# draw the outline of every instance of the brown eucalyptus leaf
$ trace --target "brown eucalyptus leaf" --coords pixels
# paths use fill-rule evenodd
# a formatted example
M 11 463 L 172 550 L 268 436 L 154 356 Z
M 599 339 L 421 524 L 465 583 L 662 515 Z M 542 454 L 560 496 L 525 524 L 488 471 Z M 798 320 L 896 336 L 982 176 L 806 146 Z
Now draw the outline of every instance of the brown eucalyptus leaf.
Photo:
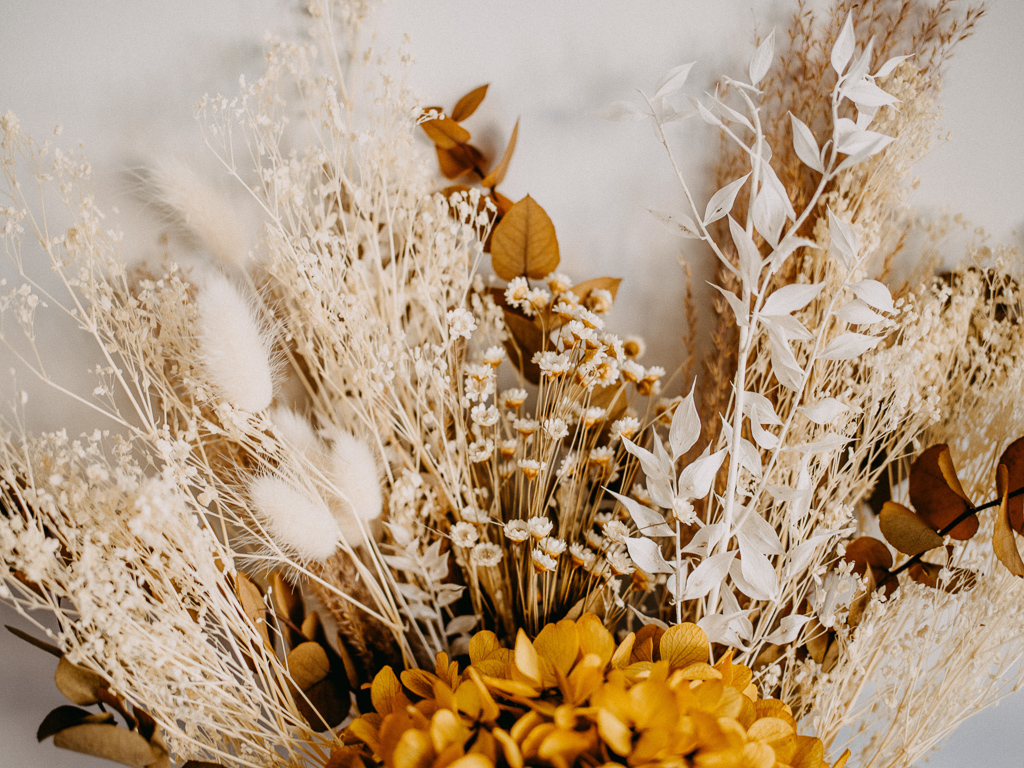
M 430 139 L 434 142 L 435 146 L 444 149 L 451 149 L 470 140 L 472 134 L 449 117 L 444 117 L 437 119 L 431 120 L 420 123 L 421 127 Z
M 518 118 L 517 120 L 503 155 L 497 166 L 488 173 L 481 181 L 481 186 L 485 187 L 492 188 L 500 184 L 504 179 L 516 146 L 519 123 Z
M 858 576 L 862 576 L 866 573 L 868 568 L 886 570 L 890 569 L 893 564 L 892 555 L 884 543 L 872 537 L 863 536 L 855 539 L 847 544 L 844 557 L 845 561 L 854 563 L 854 571 Z
M 616 298 L 618 289 L 622 281 L 622 278 L 602 277 L 598 277 L 584 281 L 573 286 L 570 290 L 581 302 L 585 302 L 592 291 L 602 289 L 607 290 L 611 293 L 613 301 Z
M 509 198 L 497 191 L 492 191 L 491 198 L 497 209 L 499 216 L 503 216 L 511 210 L 515 203 Z
M 113 715 L 106 713 L 93 713 L 75 706 L 63 705 L 52 710 L 44 719 L 37 730 L 36 737 L 40 742 L 53 735 L 70 727 L 91 722 L 97 722 L 114 723 Z
M 266 623 L 267 608 L 259 587 L 248 577 L 240 572 L 235 575 L 235 584 L 236 594 L 242 607 L 243 611 L 263 638 L 266 645 L 271 648 L 269 635 Z
M 343 669 L 339 663 L 334 669 L 327 651 L 319 643 L 310 641 L 297 646 L 288 654 L 287 663 L 289 673 L 298 691 L 294 695 L 297 707 L 310 726 L 317 729 L 334 727 L 342 722 L 348 713 L 350 705 L 348 682 Z
M 963 568 L 955 568 L 950 570 L 950 576 L 940 582 L 940 576 L 943 566 L 935 563 L 919 562 L 911 566 L 907 571 L 910 578 L 916 582 L 934 588 L 940 588 L 946 592 L 954 594 L 964 590 L 971 590 L 977 584 L 977 574 L 969 569 Z
M 63 654 L 61 650 L 56 646 L 41 640 L 15 627 L 5 624 L 5 628 L 12 634 L 35 647 L 59 658 L 62 658 Z
M 928 551 L 942 545 L 943 539 L 923 520 L 912 510 L 901 504 L 890 501 L 884 504 L 879 517 L 879 527 L 886 540 L 897 550 L 907 555 L 914 556 Z
M 535 384 L 540 382 L 540 368 L 532 359 L 535 352 L 541 351 L 544 345 L 544 336 L 540 329 L 530 320 L 510 309 L 504 309 L 504 319 L 511 338 L 505 341 L 505 345 L 511 361 L 528 381 Z
M 912 504 L 917 513 L 935 530 L 943 530 L 970 507 L 957 479 L 947 444 L 937 444 L 926 449 L 913 463 L 910 470 L 909 493 Z M 960 540 L 967 540 L 977 533 L 979 523 L 977 516 L 971 515 L 952 529 L 948 535 Z M 954 481 L 955 488 L 950 485 L 950 480 Z
M 53 735 L 54 745 L 60 748 L 109 760 L 137 768 L 143 768 L 157 761 L 161 755 L 159 748 L 152 745 L 140 734 L 110 723 L 86 723 L 67 728 Z
M 1004 465 L 1000 465 L 997 469 L 997 489 L 1001 500 L 994 526 L 992 544 L 994 553 L 1002 564 L 1015 576 L 1024 577 L 1024 561 L 1021 557 L 1009 519 L 1008 502 L 1008 471 Z
M 306 690 L 322 680 L 329 674 L 330 670 L 329 660 L 324 649 L 317 642 L 307 641 L 294 648 L 287 656 L 287 665 L 291 678 L 299 689 Z
M 435 147 L 441 172 L 447 178 L 451 180 L 458 178 L 469 172 L 481 167 L 486 163 L 486 159 L 478 149 L 468 144 L 459 144 L 449 149 Z
M 303 642 L 303 637 L 294 627 L 300 627 L 305 617 L 305 609 L 300 591 L 287 582 L 283 575 L 277 571 L 271 574 L 272 598 L 275 611 L 282 620 L 284 633 L 287 639 L 289 649 Z
M 1011 492 L 1024 486 L 1024 436 L 1011 443 L 1004 451 L 999 460 L 998 464 L 1006 467 L 1007 473 L 1008 490 Z M 1010 525 L 1013 530 L 1024 534 L 1024 495 L 1008 499 L 1008 510 Z
M 100 701 L 98 694 L 99 689 L 107 687 L 108 683 L 102 676 L 71 663 L 67 658 L 62 656 L 55 673 L 55 682 L 58 689 L 67 698 L 75 704 L 84 705 L 91 705 Z
M 471 91 L 458 100 L 450 115 L 453 120 L 460 122 L 466 119 L 472 115 L 485 98 L 489 84 L 485 84 Z
M 554 226 L 544 209 L 528 195 L 511 207 L 494 229 L 491 241 L 492 266 L 499 277 L 507 281 L 519 276 L 540 279 L 554 271 L 559 264 L 559 249 Z

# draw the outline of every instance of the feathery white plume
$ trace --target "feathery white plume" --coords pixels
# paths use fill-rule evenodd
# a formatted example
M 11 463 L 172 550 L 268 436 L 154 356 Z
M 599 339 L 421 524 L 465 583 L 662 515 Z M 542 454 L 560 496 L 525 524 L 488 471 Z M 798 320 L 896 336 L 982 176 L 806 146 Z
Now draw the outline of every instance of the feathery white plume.
M 328 476 L 339 495 L 330 506 L 347 541 L 356 542 L 363 538 L 365 526 L 360 524 L 377 519 L 381 515 L 383 504 L 381 485 L 380 468 L 373 452 L 366 442 L 348 432 L 338 430 L 331 435 L 332 441 L 328 464 Z
M 249 494 L 253 505 L 260 516 L 274 542 L 287 551 L 305 560 L 319 561 L 326 560 L 337 548 L 341 540 L 341 532 L 328 507 L 320 497 L 298 488 L 282 478 L 271 475 L 264 475 L 253 479 L 249 486 Z
M 186 164 L 176 160 L 166 159 L 153 164 L 140 175 L 153 204 L 180 229 L 225 266 L 234 269 L 244 269 L 248 253 L 248 241 L 243 227 L 234 210 L 226 202 L 224 196 L 212 188 Z
M 311 450 L 320 447 L 320 442 L 310 423 L 306 418 L 289 408 L 282 406 L 276 406 L 271 410 L 270 415 L 276 436 L 288 447 L 307 455 Z
M 226 277 L 218 273 L 207 280 L 198 297 L 198 336 L 201 363 L 212 383 L 222 398 L 236 407 L 251 412 L 259 411 L 269 406 L 273 398 L 273 377 L 268 348 L 268 342 L 248 304 Z

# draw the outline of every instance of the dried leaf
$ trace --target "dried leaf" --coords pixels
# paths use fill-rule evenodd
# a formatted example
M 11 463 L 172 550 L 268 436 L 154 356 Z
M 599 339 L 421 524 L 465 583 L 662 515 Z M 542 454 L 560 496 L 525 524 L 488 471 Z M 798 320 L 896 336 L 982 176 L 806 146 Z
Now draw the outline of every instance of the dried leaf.
M 51 710 L 37 729 L 36 738 L 40 742 L 67 728 L 86 723 L 106 722 L 114 723 L 114 716 L 109 713 L 92 713 L 81 708 L 68 705 L 64 705 Z
M 992 542 L 993 550 L 1000 562 L 1015 576 L 1024 577 L 1024 561 L 1021 557 L 1009 519 L 1008 504 L 1008 472 L 1005 466 L 1001 465 L 997 469 L 997 487 L 1001 500 L 995 523 Z
M 863 536 L 855 539 L 846 546 L 844 557 L 845 561 L 854 563 L 854 572 L 859 576 L 863 576 L 869 567 L 886 571 L 891 568 L 893 564 L 892 555 L 884 543 L 872 537 Z
M 901 504 L 890 501 L 884 504 L 879 517 L 880 530 L 890 544 L 899 551 L 910 556 L 921 554 L 942 545 L 943 539 L 920 517 L 912 510 Z
M 740 189 L 746 181 L 750 174 L 749 173 L 733 181 L 717 191 L 711 198 L 707 204 L 703 223 L 707 225 L 724 217 L 730 212 Z
M 258 586 L 244 574 L 240 572 L 235 576 L 235 590 L 243 611 L 263 638 L 268 649 L 272 647 L 269 636 L 266 623 L 267 607 L 264 601 L 263 596 Z
M 637 566 L 648 573 L 674 573 L 673 567 L 663 559 L 659 545 L 650 539 L 644 538 L 627 538 L 625 543 L 630 557 Z
M 449 149 L 436 147 L 436 151 L 441 172 L 448 180 L 454 180 L 469 172 L 482 167 L 486 160 L 482 153 L 475 147 L 469 144 L 459 144 Z
M 1024 486 L 1024 438 L 1019 438 L 1006 448 L 1000 458 L 998 464 L 1006 467 L 1007 473 L 1007 489 L 1011 493 Z M 1024 534 L 1024 497 L 1019 496 L 1008 499 L 1008 512 L 1011 529 Z
M 540 329 L 530 320 L 512 310 L 504 309 L 504 315 L 506 326 L 511 336 L 511 340 L 506 340 L 505 345 L 510 359 L 524 377 L 532 383 L 537 384 L 540 380 L 540 368 L 532 359 L 535 353 L 542 350 L 544 346 L 544 336 Z
M 539 280 L 554 271 L 559 262 L 559 250 L 554 225 L 542 207 L 528 195 L 512 206 L 494 229 L 491 241 L 492 264 L 496 274 L 507 282 L 520 275 Z
M 838 75 L 842 75 L 853 54 L 856 42 L 852 19 L 852 11 L 846 17 L 844 24 L 831 52 L 830 63 Z
M 54 745 L 60 748 L 109 760 L 137 768 L 143 768 L 155 762 L 161 757 L 162 751 L 158 746 L 152 745 L 139 733 L 108 723 L 85 723 L 62 730 L 54 735 Z
M 648 537 L 670 537 L 675 535 L 673 529 L 667 525 L 664 517 L 658 512 L 631 498 L 609 490 L 608 492 L 621 502 L 626 508 L 641 534 Z
M 56 646 L 38 639 L 19 629 L 9 625 L 4 626 L 12 634 L 35 647 L 59 658 L 63 656 L 62 651 Z
M 806 165 L 819 173 L 823 173 L 824 169 L 820 155 L 820 151 L 816 140 L 810 128 L 790 112 L 793 134 L 794 149 L 799 159 Z
M 460 98 L 451 112 L 450 117 L 457 122 L 461 122 L 472 115 L 485 98 L 489 84 L 486 84 L 476 88 Z
M 434 143 L 436 147 L 443 149 L 451 149 L 460 144 L 464 144 L 470 140 L 471 134 L 448 116 L 437 119 L 431 120 L 420 123 L 421 128 Z
M 667 661 L 672 669 L 678 669 L 700 662 L 708 663 L 710 656 L 710 644 L 706 634 L 696 624 L 685 622 L 670 627 L 660 638 L 660 656 L 663 661 Z
M 960 492 L 950 487 L 949 478 L 956 478 L 947 444 L 937 444 L 926 449 L 913 463 L 910 470 L 909 487 L 910 500 L 916 512 L 936 530 L 943 530 L 969 508 L 957 480 L 956 485 Z M 977 516 L 972 514 L 950 531 L 951 536 L 959 540 L 967 540 L 977 533 L 979 523 Z
M 67 698 L 75 704 L 84 705 L 96 704 L 99 700 L 98 693 L 99 688 L 107 687 L 108 683 L 102 676 L 71 663 L 66 657 L 61 657 L 55 675 L 55 682 L 58 689 Z
M 828 215 L 830 235 L 829 251 L 839 260 L 846 270 L 852 270 L 854 265 L 859 259 L 859 238 L 852 226 L 837 217 L 828 208 Z
M 519 124 L 519 120 L 517 119 L 507 146 L 503 155 L 497 166 L 484 177 L 481 182 L 481 186 L 491 188 L 495 187 L 502 182 L 506 174 L 513 154 L 516 146 Z
M 611 294 L 613 301 L 616 297 L 618 288 L 622 282 L 622 278 L 602 277 L 597 277 L 575 284 L 570 290 L 579 300 L 585 304 L 591 293 L 596 290 L 607 290 Z
M 769 69 L 774 55 L 775 35 L 774 29 L 765 40 L 757 47 L 749 65 L 748 72 L 750 79 L 751 85 L 757 86 L 767 73 Z
M 374 710 L 382 716 L 389 714 L 394 710 L 401 711 L 407 702 L 406 698 L 402 690 L 399 680 L 390 666 L 385 666 L 374 677 L 371 687 L 371 697 Z

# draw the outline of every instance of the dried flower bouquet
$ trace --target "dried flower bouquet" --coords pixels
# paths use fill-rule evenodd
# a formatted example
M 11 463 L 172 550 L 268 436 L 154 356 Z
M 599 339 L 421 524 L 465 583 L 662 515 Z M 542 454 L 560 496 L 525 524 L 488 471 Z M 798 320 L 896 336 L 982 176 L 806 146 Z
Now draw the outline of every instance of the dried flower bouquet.
M 38 738 L 133 766 L 526 766 L 911 766 L 961 721 L 1021 683 L 1024 504 L 1022 295 L 1011 251 L 974 250 L 955 271 L 894 282 L 895 259 L 910 251 L 905 179 L 934 136 L 941 67 L 983 12 L 950 0 L 844 0 L 824 14 L 799 5 L 789 30 L 758 42 L 744 80 L 723 78 L 713 95 L 685 97 L 688 63 L 672 70 L 634 102 L 611 105 L 606 117 L 647 121 L 661 140 L 688 206 L 654 218 L 716 259 L 710 355 L 691 350 L 678 375 L 642 362 L 643 341 L 604 330 L 620 279 L 560 274 L 555 223 L 530 195 L 514 202 L 498 191 L 515 154 L 517 125 L 501 158 L 487 158 L 464 125 L 485 100 L 487 85 L 472 90 L 450 110 L 423 106 L 358 43 L 363 3 L 315 1 L 310 6 L 314 42 L 271 44 L 265 75 L 232 97 L 204 98 L 200 114 L 208 146 L 261 209 L 262 237 L 250 254 L 232 209 L 184 166 L 156 162 L 142 174 L 141 189 L 174 234 L 202 247 L 201 261 L 130 267 L 91 194 L 86 160 L 24 134 L 10 112 L 0 120 L 4 244 L 23 281 L 0 298 L 3 343 L 30 373 L 98 413 L 94 433 L 26 435 L 15 407 L 0 433 L 0 595 L 40 629 L 24 638 L 59 658 L 55 682 L 72 703 L 46 716 Z M 34 318 L 41 309 L 66 313 L 94 341 L 101 359 L 90 394 L 67 390 L 35 347 Z M 698 201 L 664 126 L 693 116 L 722 135 L 719 191 Z M 73 223 L 58 233 L 28 195 L 33 186 L 59 197 Z M 33 280 L 29 262 L 44 252 L 66 292 L 54 295 Z M 679 319 L 693 336 L 698 310 L 691 296 Z M 443 178 L 425 162 L 431 142 Z

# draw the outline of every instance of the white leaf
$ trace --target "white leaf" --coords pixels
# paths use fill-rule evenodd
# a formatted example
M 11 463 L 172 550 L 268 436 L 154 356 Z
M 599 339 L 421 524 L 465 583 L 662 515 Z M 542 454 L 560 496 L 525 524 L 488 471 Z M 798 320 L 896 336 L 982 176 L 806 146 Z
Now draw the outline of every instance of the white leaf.
M 674 531 L 667 524 L 664 517 L 659 513 L 631 498 L 612 491 L 607 491 L 621 502 L 629 512 L 638 529 L 644 536 L 653 537 L 660 537 L 675 536 Z
M 763 185 L 755 197 L 751 212 L 752 217 L 755 228 L 773 248 L 777 246 L 786 217 L 786 209 L 781 199 L 770 185 Z
M 719 586 L 729 572 L 729 568 L 737 552 L 736 550 L 714 554 L 699 564 L 689 576 L 683 599 L 690 600 L 702 598 L 710 592 L 714 587 Z
M 844 137 L 837 147 L 838 152 L 855 156 L 862 160 L 872 156 L 881 151 L 893 141 L 893 137 L 887 136 L 880 133 L 868 130 L 857 130 Z
M 743 617 L 735 616 L 725 616 L 718 614 L 705 615 L 697 623 L 711 643 L 715 643 L 737 648 L 743 651 L 749 650 L 748 646 L 742 640 L 740 634 L 740 628 L 747 612 L 743 612 Z M 746 619 L 747 624 L 751 623 Z
M 895 308 L 890 291 L 884 284 L 876 280 L 867 279 L 847 285 L 858 298 L 874 308 L 887 313 L 895 313 Z
M 789 554 L 788 572 L 791 577 L 795 576 L 811 564 L 815 554 L 830 546 L 822 547 L 823 542 L 828 542 L 835 537 L 847 535 L 856 529 L 846 529 L 826 530 L 813 535 L 791 550 Z
M 889 105 L 900 102 L 899 100 L 868 80 L 864 78 L 858 82 L 853 82 L 841 88 L 841 94 L 859 106 L 863 105 L 867 107 L 876 107 Z
M 722 287 L 711 283 L 708 283 L 723 295 L 733 312 L 738 326 L 747 328 L 749 324 L 748 320 L 749 308 L 745 306 L 738 296 Z
M 868 325 L 880 322 L 886 320 L 883 316 L 873 311 L 866 303 L 859 299 L 854 299 L 835 312 L 836 316 L 850 324 L 859 325 Z
M 831 452 L 840 449 L 853 439 L 833 432 L 829 432 L 817 440 L 783 449 L 788 452 L 795 452 L 813 454 Z
M 669 433 L 669 440 L 672 451 L 672 460 L 674 461 L 687 452 L 696 443 L 701 431 L 701 423 L 694 402 L 694 383 L 690 392 L 677 407 L 673 415 Z
M 878 71 L 872 76 L 877 79 L 885 77 L 892 73 L 899 64 L 911 57 L 909 56 L 906 55 L 893 57 L 886 61 Z
M 445 628 L 445 634 L 449 636 L 468 633 L 478 624 L 479 617 L 472 615 L 457 616 L 449 622 Z
M 824 172 L 819 148 L 813 133 L 807 125 L 790 113 L 793 132 L 793 141 L 794 149 L 799 159 L 810 168 L 820 173 Z
M 770 400 L 764 396 L 756 392 L 748 391 L 744 393 L 744 403 L 743 412 L 750 420 L 760 424 L 781 425 L 782 421 L 776 412 Z
M 785 552 L 778 534 L 773 526 L 754 510 L 747 512 L 738 529 L 748 540 L 749 544 L 765 555 L 779 555 Z
M 774 568 L 764 554 L 760 553 L 742 533 L 737 533 L 740 552 L 739 571 L 745 584 L 741 586 L 737 581 L 737 585 L 749 597 L 759 600 L 772 600 L 776 599 L 779 589 L 778 579 Z M 736 582 L 735 565 L 730 572 Z
M 830 250 L 847 270 L 852 270 L 854 264 L 858 261 L 859 239 L 853 227 L 837 217 L 828 209 L 829 228 L 831 237 Z
M 767 38 L 757 47 L 749 65 L 748 72 L 750 79 L 751 85 L 757 86 L 767 73 L 772 61 L 774 55 L 775 33 L 774 28 Z
M 726 450 L 722 449 L 709 455 L 703 455 L 685 467 L 680 473 L 677 484 L 678 496 L 687 500 L 702 499 L 709 493 L 715 478 L 725 458 Z
M 784 285 L 768 296 L 761 308 L 761 315 L 787 315 L 802 309 L 818 295 L 824 286 L 824 282 L 808 284 L 800 283 Z
M 755 293 L 757 289 L 758 278 L 762 265 L 762 260 L 757 248 L 749 234 L 730 216 L 728 220 L 730 232 L 737 249 L 741 280 Z
M 768 326 L 771 355 L 771 367 L 773 372 L 780 384 L 794 391 L 799 391 L 805 373 L 798 364 L 786 338 L 780 333 Z
M 644 472 L 648 478 L 652 477 L 670 478 L 672 474 L 672 466 L 663 466 L 651 452 L 637 445 L 624 436 L 622 439 L 623 445 L 629 453 L 638 459 Z
M 656 626 L 666 631 L 669 629 L 669 626 L 663 621 L 655 617 L 646 615 L 632 605 L 628 605 L 630 609 L 643 626 L 652 625 Z
M 448 584 L 440 584 L 437 590 L 436 603 L 438 607 L 445 607 L 452 604 L 460 599 L 465 587 L 460 585 Z
M 763 162 L 761 168 L 762 182 L 763 186 L 767 186 L 773 189 L 784 208 L 786 218 L 792 220 L 796 220 L 796 214 L 789 200 L 788 192 L 768 162 Z
M 784 263 L 795 250 L 800 247 L 807 247 L 818 248 L 817 243 L 811 240 L 790 235 L 784 238 L 770 256 L 770 271 L 774 274 Z
M 714 550 L 724 534 L 724 523 L 716 523 L 705 526 L 696 532 L 688 544 L 682 548 L 682 552 L 706 557 L 707 553 Z
M 848 332 L 842 334 L 831 341 L 819 357 L 818 360 L 847 360 L 858 357 L 879 344 L 884 338 L 853 332 Z
M 640 568 L 649 573 L 674 573 L 672 566 L 662 557 L 660 546 L 648 538 L 626 538 L 626 544 L 630 558 Z
M 788 644 L 796 640 L 803 626 L 810 620 L 810 616 L 796 615 L 789 615 L 782 618 L 780 622 L 780 626 L 773 632 L 764 638 L 765 642 L 778 645 Z
M 723 102 L 714 97 L 710 97 L 712 105 L 721 113 L 723 117 L 734 122 L 742 125 L 752 132 L 754 132 L 754 127 L 746 116 L 733 109 Z
M 739 445 L 738 460 L 740 465 L 753 475 L 755 478 L 760 479 L 762 475 L 762 468 L 760 454 L 751 442 L 743 438 L 739 438 Z
M 750 175 L 749 173 L 731 182 L 719 190 L 712 196 L 707 205 L 703 223 L 706 225 L 720 219 L 728 214 L 731 210 L 738 192 Z
M 853 54 L 855 45 L 855 36 L 852 19 L 852 12 L 847 15 L 841 31 L 832 49 L 830 59 L 832 67 L 838 75 L 842 75 Z
M 699 228 L 692 218 L 681 212 L 671 212 L 649 209 L 649 211 L 659 222 L 673 233 L 685 238 L 702 238 Z
M 716 127 L 723 127 L 722 121 L 715 115 L 700 101 L 696 101 L 698 113 L 705 122 Z
M 834 398 L 828 397 L 811 406 L 798 407 L 798 411 L 808 418 L 812 422 L 819 425 L 829 424 L 838 416 L 850 408 Z
M 775 435 L 765 430 L 763 426 L 756 421 L 751 421 L 751 434 L 756 444 L 761 448 L 765 450 L 774 450 L 779 444 L 779 438 Z
M 695 62 L 690 62 L 675 67 L 664 74 L 655 87 L 654 99 L 659 99 L 665 97 L 678 90 L 683 86 Z
M 849 83 L 858 82 L 864 79 L 868 72 L 871 59 L 873 55 L 874 36 L 868 42 L 861 54 L 846 72 L 845 82 Z
M 666 586 L 673 599 L 673 605 L 677 598 L 684 594 L 686 589 L 688 568 L 688 561 L 684 560 L 680 565 L 666 580 Z
M 623 101 L 616 101 L 595 112 L 595 116 L 610 121 L 639 120 L 651 117 L 651 113 L 647 112 L 631 102 Z
M 803 325 L 803 324 L 790 315 L 773 315 L 771 316 L 762 316 L 760 319 L 763 325 L 771 331 L 777 332 L 780 336 L 790 341 L 795 340 L 809 340 L 814 339 L 812 335 Z

